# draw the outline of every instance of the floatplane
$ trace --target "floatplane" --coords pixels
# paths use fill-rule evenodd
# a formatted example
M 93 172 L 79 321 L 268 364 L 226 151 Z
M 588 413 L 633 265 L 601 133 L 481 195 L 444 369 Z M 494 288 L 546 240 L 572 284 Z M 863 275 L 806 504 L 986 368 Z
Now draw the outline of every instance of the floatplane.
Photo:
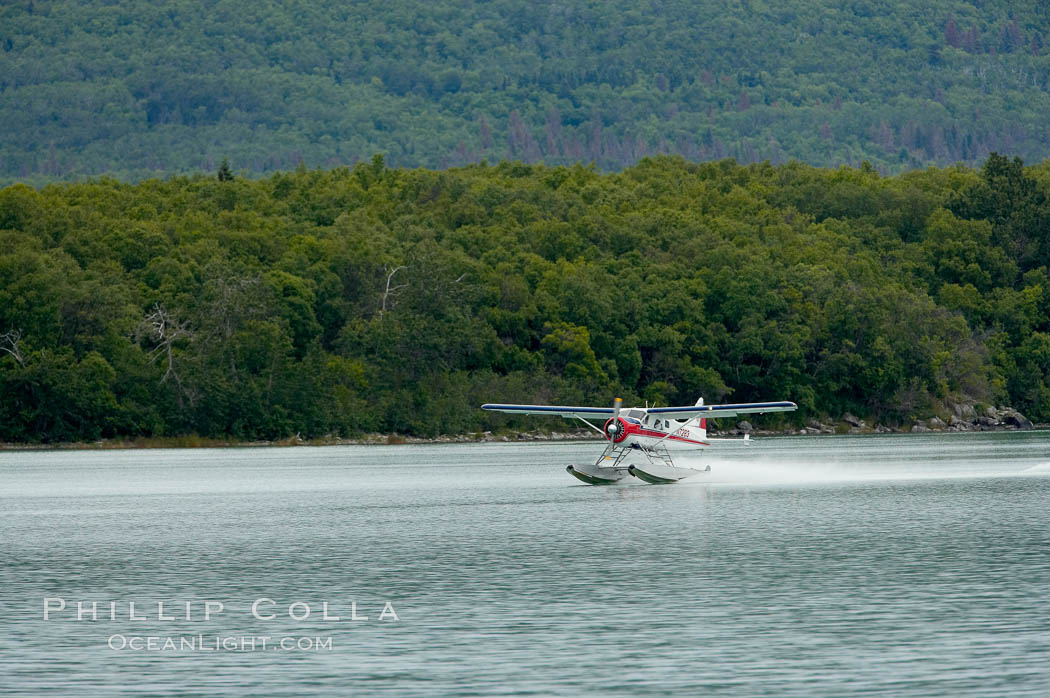
M 594 464 L 568 465 L 565 470 L 582 481 L 594 485 L 617 483 L 630 475 L 650 484 L 669 484 L 697 474 L 710 472 L 710 464 L 703 470 L 676 465 L 670 452 L 703 450 L 714 442 L 730 440 L 707 438 L 707 418 L 725 418 L 747 414 L 794 411 L 798 406 L 792 402 L 775 402 L 705 405 L 702 397 L 694 406 L 668 407 L 622 408 L 622 398 L 616 398 L 611 408 L 504 404 L 484 404 L 481 409 L 515 414 L 557 416 L 579 420 L 602 435 L 608 443 Z M 632 453 L 644 456 L 644 462 L 626 463 Z M 600 429 L 591 420 L 608 417 Z

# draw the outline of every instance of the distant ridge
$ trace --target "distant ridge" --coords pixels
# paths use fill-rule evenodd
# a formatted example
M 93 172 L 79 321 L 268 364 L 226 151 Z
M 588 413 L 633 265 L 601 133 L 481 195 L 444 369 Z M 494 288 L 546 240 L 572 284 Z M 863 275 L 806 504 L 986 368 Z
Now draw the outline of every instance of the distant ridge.
M 281 3 L 67 0 L 17 0 L 0 6 L 0 182 L 40 182 L 109 173 L 125 179 L 214 170 L 225 156 L 237 172 L 260 174 L 304 164 L 312 168 L 355 163 L 381 151 L 392 166 L 441 168 L 489 159 L 562 164 L 593 161 L 602 170 L 617 170 L 655 153 L 679 154 L 694 162 L 733 157 L 742 162 L 800 160 L 820 167 L 870 162 L 883 173 L 957 162 L 979 164 L 993 149 L 1037 162 L 1049 151 L 1050 16 L 1032 3 L 933 1 L 920 4 L 847 0 L 604 2 L 487 2 Z

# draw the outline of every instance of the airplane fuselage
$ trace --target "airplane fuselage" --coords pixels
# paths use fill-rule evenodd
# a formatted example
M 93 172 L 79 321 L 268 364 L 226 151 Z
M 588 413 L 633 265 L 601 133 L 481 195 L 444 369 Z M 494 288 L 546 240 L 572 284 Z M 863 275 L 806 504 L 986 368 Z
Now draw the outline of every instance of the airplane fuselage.
M 706 420 L 702 420 L 699 426 L 672 419 L 657 418 L 641 410 L 627 410 L 617 419 L 620 423 L 616 435 L 611 438 L 612 442 L 623 447 L 638 447 L 649 449 L 659 446 L 678 451 L 702 449 L 710 445 L 706 435 Z M 612 420 L 606 423 L 605 430 L 609 434 L 609 426 Z

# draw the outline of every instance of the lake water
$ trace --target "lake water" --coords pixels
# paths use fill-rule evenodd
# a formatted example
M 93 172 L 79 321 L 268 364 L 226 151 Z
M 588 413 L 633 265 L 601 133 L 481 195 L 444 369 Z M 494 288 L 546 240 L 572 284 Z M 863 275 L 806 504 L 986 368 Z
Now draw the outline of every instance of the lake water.
M 671 486 L 587 487 L 564 473 L 564 464 L 594 459 L 600 443 L 569 443 L 0 453 L 0 693 L 19 695 L 430 695 L 579 694 L 989 696 L 1050 696 L 1050 432 L 979 434 L 767 438 L 710 451 L 711 475 Z

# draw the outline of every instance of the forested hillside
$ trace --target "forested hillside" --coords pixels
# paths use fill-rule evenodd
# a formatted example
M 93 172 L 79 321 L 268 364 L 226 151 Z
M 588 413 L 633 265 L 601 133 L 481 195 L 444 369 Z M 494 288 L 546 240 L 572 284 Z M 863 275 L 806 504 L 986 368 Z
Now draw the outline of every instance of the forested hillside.
M 672 156 L 649 159 L 616 175 L 581 166 L 477 165 L 443 171 L 391 169 L 377 156 L 372 162 L 328 171 L 301 169 L 259 180 L 198 175 L 130 184 L 111 179 L 34 188 L 18 184 L 0 189 L 0 441 L 95 439 L 100 436 L 186 434 L 247 438 L 388 432 L 429 435 L 497 428 L 511 418 L 478 410 L 483 401 L 605 403 L 618 394 L 628 402 L 689 403 L 693 401 L 791 399 L 801 405 L 793 420 L 852 412 L 892 424 L 935 413 L 953 399 L 1012 404 L 1036 420 L 1050 420 L 1050 164 L 1024 169 L 1020 161 L 992 156 L 980 172 L 957 166 L 883 177 L 871 168 L 824 170 L 798 164 L 741 166 L 729 160 L 699 165 Z
M 213 170 L 227 156 L 237 172 L 266 173 L 306 163 L 308 167 L 351 165 L 381 151 L 392 166 L 439 168 L 506 159 L 551 165 L 595 161 L 601 170 L 618 170 L 649 154 L 672 153 L 697 161 L 733 157 L 742 162 L 798 160 L 823 167 L 870 162 L 883 173 L 960 162 L 977 165 L 994 149 L 1037 162 L 1049 153 L 1050 17 L 1041 3 L 943 0 L 909 3 L 896 0 L 640 0 L 361 2 L 202 0 L 9 0 L 0 7 L 0 182 L 65 180 L 103 172 L 129 179 Z

